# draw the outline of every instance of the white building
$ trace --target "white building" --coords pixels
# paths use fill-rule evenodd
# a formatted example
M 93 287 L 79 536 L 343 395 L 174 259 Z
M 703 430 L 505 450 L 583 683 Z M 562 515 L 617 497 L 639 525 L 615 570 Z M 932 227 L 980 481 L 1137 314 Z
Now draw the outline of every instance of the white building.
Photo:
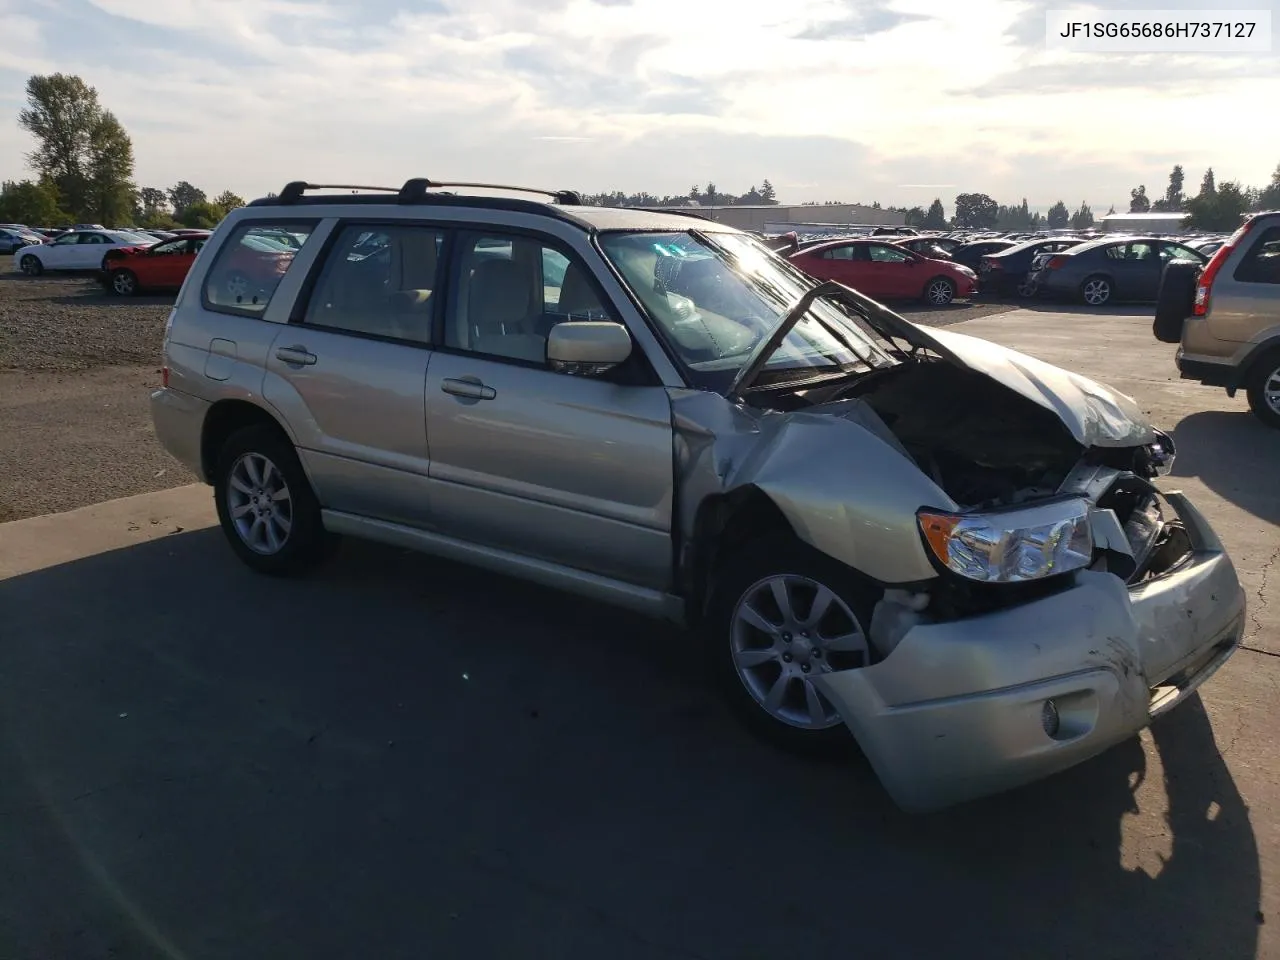
M 1103 231 L 1110 233 L 1133 233 L 1137 234 L 1148 233 L 1160 234 L 1165 233 L 1178 233 L 1183 231 L 1183 222 L 1189 215 L 1184 212 L 1149 212 L 1145 213 L 1120 213 L 1103 216 L 1098 221 Z

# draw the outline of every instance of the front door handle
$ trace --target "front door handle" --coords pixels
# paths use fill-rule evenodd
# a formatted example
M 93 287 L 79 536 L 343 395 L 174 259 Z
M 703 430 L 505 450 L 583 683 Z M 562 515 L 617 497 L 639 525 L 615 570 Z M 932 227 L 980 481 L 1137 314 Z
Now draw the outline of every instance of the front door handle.
M 490 400 L 496 397 L 495 389 L 484 384 L 477 378 L 468 377 L 455 379 L 443 379 L 441 388 L 445 393 L 464 398 L 476 400 Z
M 317 357 L 300 344 L 289 347 L 282 347 L 277 349 L 275 354 L 278 359 L 286 363 L 296 365 L 314 365 L 317 361 Z

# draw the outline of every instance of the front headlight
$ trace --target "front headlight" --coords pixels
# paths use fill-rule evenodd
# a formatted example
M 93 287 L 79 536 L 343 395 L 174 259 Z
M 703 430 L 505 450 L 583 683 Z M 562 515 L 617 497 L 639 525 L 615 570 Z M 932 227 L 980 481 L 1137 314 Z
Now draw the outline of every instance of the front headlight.
M 1092 562 L 1093 545 L 1088 503 L 1080 498 L 1029 507 L 974 514 L 954 514 L 923 510 L 917 515 L 920 528 L 933 553 L 944 566 L 967 579 L 983 582 L 1026 582 L 1086 567 Z

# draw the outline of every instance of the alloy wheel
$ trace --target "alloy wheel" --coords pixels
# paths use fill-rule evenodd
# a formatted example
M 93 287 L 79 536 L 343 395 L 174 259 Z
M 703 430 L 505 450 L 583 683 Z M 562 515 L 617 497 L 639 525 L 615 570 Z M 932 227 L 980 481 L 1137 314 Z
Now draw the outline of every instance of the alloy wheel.
M 283 475 L 273 462 L 261 453 L 245 453 L 236 460 L 229 474 L 227 494 L 227 505 L 233 525 L 242 542 L 251 550 L 263 556 L 278 554 L 287 543 L 293 524 L 293 505 L 290 491 Z
M 248 277 L 240 273 L 233 273 L 226 278 L 224 285 L 229 296 L 237 303 L 242 302 L 247 295 L 249 287 L 249 281 Z
M 1280 367 L 1276 367 L 1263 382 L 1262 393 L 1265 403 L 1276 415 L 1280 417 Z
M 938 305 L 945 305 L 951 302 L 954 296 L 954 289 L 950 283 L 942 278 L 931 282 L 927 290 L 926 296 L 929 302 Z
M 40 265 L 38 259 L 33 256 L 27 255 L 22 258 L 20 265 L 23 273 L 28 276 L 37 276 L 40 271 Z
M 118 294 L 124 296 L 132 295 L 136 287 L 136 281 L 132 275 L 124 271 L 120 271 L 115 274 L 112 279 L 112 286 L 114 291 Z
M 733 660 L 739 679 L 756 702 L 773 718 L 792 727 L 809 730 L 829 729 L 841 723 L 840 716 L 815 685 L 814 678 L 837 671 L 864 666 L 869 662 L 869 646 L 864 629 L 847 604 L 828 587 L 812 579 L 796 575 L 773 575 L 757 581 L 742 594 L 733 612 L 729 638 Z
M 1031 281 L 1024 281 L 1018 285 L 1016 292 L 1020 297 L 1027 298 L 1034 297 L 1037 291 L 1037 284 Z
M 1088 304 L 1094 306 L 1098 306 L 1107 302 L 1112 294 L 1109 282 L 1103 279 L 1097 278 L 1086 281 L 1082 289 L 1084 301 Z

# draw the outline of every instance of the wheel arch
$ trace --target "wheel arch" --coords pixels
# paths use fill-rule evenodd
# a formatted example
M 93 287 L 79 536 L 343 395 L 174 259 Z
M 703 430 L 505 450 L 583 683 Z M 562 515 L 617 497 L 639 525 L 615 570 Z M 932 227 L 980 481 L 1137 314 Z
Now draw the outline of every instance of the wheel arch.
M 267 426 L 277 430 L 286 441 L 293 443 L 293 438 L 280 420 L 259 405 L 240 399 L 227 399 L 214 403 L 205 415 L 200 442 L 201 473 L 205 483 L 212 483 L 219 452 L 229 437 L 239 430 L 253 426 Z M 307 465 L 303 462 L 304 472 Z
M 800 540 L 794 528 L 776 502 L 755 484 L 747 484 L 725 492 L 707 495 L 698 506 L 691 537 L 684 552 L 680 577 L 686 597 L 686 614 L 690 624 L 697 624 L 704 618 L 715 573 L 725 557 L 752 538 L 775 533 L 785 533 Z

